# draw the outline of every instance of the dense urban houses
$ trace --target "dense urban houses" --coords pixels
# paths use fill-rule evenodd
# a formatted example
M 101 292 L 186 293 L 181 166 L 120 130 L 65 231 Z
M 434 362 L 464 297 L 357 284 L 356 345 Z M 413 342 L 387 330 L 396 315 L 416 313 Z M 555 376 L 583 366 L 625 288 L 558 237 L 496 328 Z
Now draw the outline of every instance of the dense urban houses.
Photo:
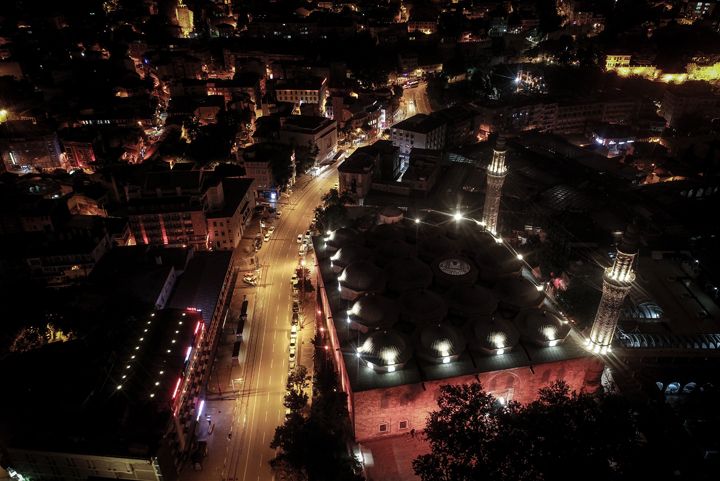
M 92 481 L 102 479 L 202 481 L 339 480 L 391 481 L 565 479 L 569 473 L 591 479 L 704 481 L 717 478 L 720 368 L 720 224 L 715 221 L 720 205 L 720 13 L 716 0 L 358 1 L 122 0 L 0 1 L 0 284 L 3 312 L 0 328 L 0 480 Z

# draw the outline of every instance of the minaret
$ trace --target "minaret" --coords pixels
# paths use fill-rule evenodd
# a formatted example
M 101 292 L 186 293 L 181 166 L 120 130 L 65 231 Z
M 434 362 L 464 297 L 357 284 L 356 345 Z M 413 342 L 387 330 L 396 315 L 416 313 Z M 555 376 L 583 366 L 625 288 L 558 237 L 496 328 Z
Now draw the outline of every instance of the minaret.
M 502 188 L 507 172 L 507 168 L 505 162 L 506 152 L 505 139 L 501 134 L 497 140 L 494 148 L 492 160 L 487 169 L 487 184 L 485 200 L 483 209 L 482 220 L 487 230 L 495 236 L 497 229 L 497 222 Z
M 638 234 L 635 224 L 631 224 L 624 233 L 622 241 L 616 251 L 616 256 L 612 266 L 606 269 L 603 278 L 603 294 L 591 329 L 590 336 L 586 341 L 588 347 L 592 352 L 604 354 L 609 351 L 614 335 L 623 302 L 630 289 L 635 277 L 633 266 L 635 257 L 638 252 Z

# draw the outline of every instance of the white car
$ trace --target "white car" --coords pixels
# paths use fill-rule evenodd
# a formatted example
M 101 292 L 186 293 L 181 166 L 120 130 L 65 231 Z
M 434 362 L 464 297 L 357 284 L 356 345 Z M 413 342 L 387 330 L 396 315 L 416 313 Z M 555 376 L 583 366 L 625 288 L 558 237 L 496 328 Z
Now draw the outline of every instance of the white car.
M 266 233 L 264 237 L 264 241 L 267 242 L 270 240 L 271 235 L 270 233 Z
M 297 341 L 297 337 L 296 336 L 292 336 L 290 340 L 290 348 L 291 350 L 295 349 Z
M 275 227 L 276 226 L 272 225 L 268 228 L 268 233 L 270 234 L 274 233 L 275 229 Z
M 303 236 L 302 234 L 298 234 L 297 239 L 297 243 L 300 244 L 301 244 L 303 240 Z
M 275 215 L 277 216 L 275 217 L 280 217 L 282 212 L 279 210 L 277 210 Z

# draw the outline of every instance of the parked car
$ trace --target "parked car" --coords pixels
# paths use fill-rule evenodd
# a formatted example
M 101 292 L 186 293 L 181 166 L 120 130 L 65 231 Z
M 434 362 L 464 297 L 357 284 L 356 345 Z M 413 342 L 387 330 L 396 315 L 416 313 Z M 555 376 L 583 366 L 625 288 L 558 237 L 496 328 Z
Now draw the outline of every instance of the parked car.
M 296 348 L 295 346 L 291 344 L 289 348 L 289 354 L 291 357 L 292 358 L 296 356 Z
M 289 370 L 291 370 L 295 369 L 296 365 L 296 363 L 294 359 L 292 359 L 291 361 L 290 359 L 288 366 Z
M 296 273 L 293 273 L 291 277 L 291 284 L 295 285 L 296 284 L 298 283 L 298 277 Z
M 264 237 L 264 241 L 267 242 L 270 240 L 271 235 L 270 233 L 266 233 Z
M 299 321 L 299 317 L 298 313 L 293 313 L 292 315 L 291 324 L 293 325 L 297 325 Z
M 308 243 L 311 239 L 311 231 L 307 229 L 304 235 L 306 241 L 307 239 Z
M 297 325 L 293 325 L 292 324 L 291 329 L 290 333 L 292 339 L 292 337 L 297 337 L 297 333 L 298 327 Z
M 302 234 L 298 234 L 297 239 L 297 243 L 300 244 L 301 244 L 303 240 L 303 236 Z
M 275 229 L 275 227 L 276 226 L 272 225 L 268 228 L 268 233 L 270 234 L 274 233 Z
M 289 353 L 289 361 L 294 364 L 296 361 L 296 353 L 294 349 Z
M 297 301 L 293 301 L 292 306 L 292 312 L 294 313 L 298 313 L 299 311 L 299 304 Z
M 280 210 L 277 210 L 275 215 L 277 216 L 275 217 L 280 217 L 282 213 Z
M 290 349 L 295 349 L 297 341 L 297 337 L 295 336 L 294 336 L 290 338 Z

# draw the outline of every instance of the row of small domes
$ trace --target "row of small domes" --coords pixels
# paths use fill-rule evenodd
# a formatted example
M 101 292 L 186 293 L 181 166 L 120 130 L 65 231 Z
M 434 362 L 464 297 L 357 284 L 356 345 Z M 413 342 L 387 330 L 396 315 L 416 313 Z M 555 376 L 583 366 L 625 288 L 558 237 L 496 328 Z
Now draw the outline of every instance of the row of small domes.
M 365 336 L 357 349 L 357 356 L 374 369 L 382 371 L 401 369 L 415 353 L 423 360 L 434 363 L 449 363 L 458 358 L 467 348 L 488 354 L 504 354 L 515 348 L 521 339 L 538 346 L 554 346 L 564 341 L 570 331 L 570 326 L 552 312 L 536 309 L 523 311 L 514 322 L 497 317 L 477 318 L 469 327 L 469 335 L 464 335 L 460 329 L 448 323 L 429 324 L 422 327 L 416 332 L 413 344 L 407 336 L 392 328 L 374 331 Z

